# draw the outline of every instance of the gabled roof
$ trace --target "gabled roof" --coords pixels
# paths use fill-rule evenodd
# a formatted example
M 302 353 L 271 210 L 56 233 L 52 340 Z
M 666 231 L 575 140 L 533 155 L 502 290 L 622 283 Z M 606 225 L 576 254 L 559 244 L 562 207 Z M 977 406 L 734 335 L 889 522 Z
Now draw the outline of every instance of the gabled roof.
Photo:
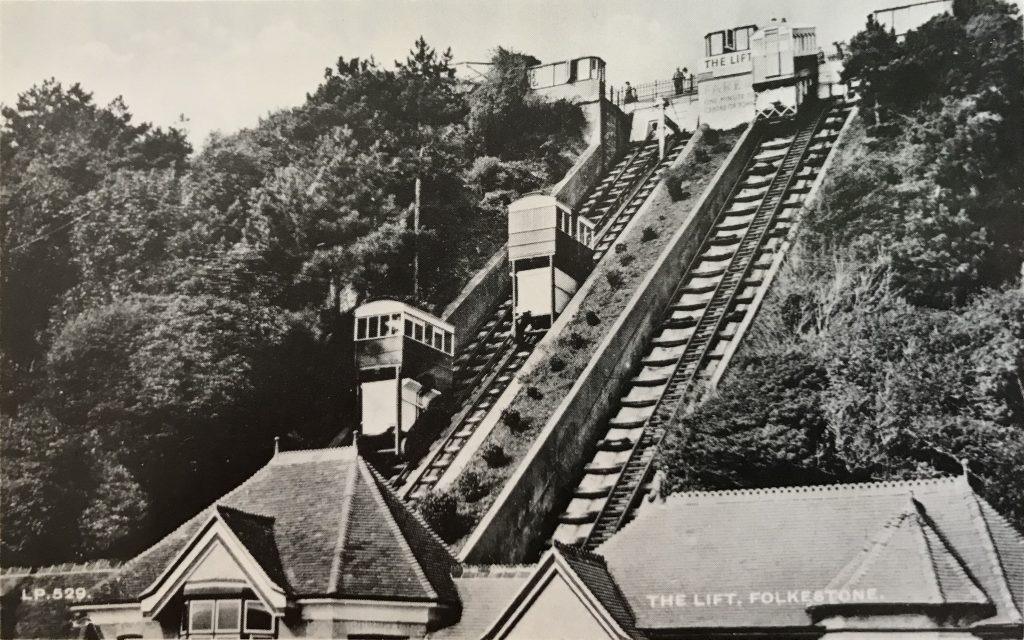
M 587 611 L 609 637 L 640 640 L 644 637 L 636 628 L 630 606 L 612 578 L 603 559 L 599 556 L 575 547 L 570 547 L 557 544 L 541 559 L 532 575 L 524 582 L 515 596 L 507 605 L 496 611 L 491 623 L 480 637 L 487 638 L 503 638 L 515 627 L 556 575 L 560 575 Z M 552 620 L 552 629 L 558 629 L 559 622 Z
M 637 626 L 642 630 L 807 627 L 811 622 L 807 607 L 828 600 L 827 590 L 842 586 L 857 587 L 859 597 L 877 602 L 926 603 L 957 603 L 976 607 L 977 626 L 1020 625 L 1021 576 L 1024 572 L 1024 539 L 975 494 L 964 477 L 925 480 L 751 490 L 682 493 L 643 507 L 635 520 L 598 549 L 635 614 Z M 706 594 L 719 594 L 724 594 L 717 603 L 707 601 Z
M 334 448 L 280 453 L 248 480 L 124 566 L 118 572 L 92 589 L 92 603 L 134 602 L 158 579 L 215 514 L 226 524 L 263 569 L 293 599 L 309 597 L 368 598 L 457 604 L 458 596 L 450 574 L 456 562 L 448 549 L 415 513 L 408 509 L 366 462 L 359 458 L 354 447 Z
M 555 542 L 556 549 L 576 575 L 580 579 L 625 632 L 632 638 L 641 637 L 635 625 L 635 618 L 631 607 L 608 570 L 605 559 L 580 547 L 570 546 Z
M 454 579 L 462 603 L 460 619 L 454 624 L 431 632 L 428 636 L 430 640 L 474 640 L 482 637 L 494 622 L 499 614 L 507 608 L 536 570 L 534 565 L 524 565 L 506 566 L 494 565 L 490 566 L 465 567 L 461 574 Z
M 216 505 L 215 509 L 220 517 L 245 547 L 254 559 L 263 569 L 271 580 L 280 585 L 287 585 L 288 581 L 285 575 L 273 531 L 274 519 L 270 517 L 249 513 L 222 505 Z

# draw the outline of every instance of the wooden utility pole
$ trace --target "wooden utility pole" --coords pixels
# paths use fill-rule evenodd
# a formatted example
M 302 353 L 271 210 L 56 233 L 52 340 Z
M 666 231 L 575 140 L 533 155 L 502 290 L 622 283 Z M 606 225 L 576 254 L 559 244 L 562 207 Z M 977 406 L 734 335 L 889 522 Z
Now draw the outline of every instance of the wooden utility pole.
M 414 219 L 413 223 L 414 231 L 414 252 L 413 272 L 414 298 L 418 300 L 419 296 L 419 239 L 421 192 L 421 180 L 418 175 L 415 180 L 414 193 Z M 420 155 L 422 156 L 422 149 Z
M 402 381 L 402 369 L 400 365 L 395 367 L 396 377 L 396 401 L 396 414 L 395 437 L 394 441 L 396 457 L 401 455 L 402 433 L 402 406 L 403 402 Z
M 665 156 L 666 121 L 666 109 L 669 103 L 668 99 L 666 98 L 662 100 L 662 101 L 658 126 L 659 160 L 664 160 Z

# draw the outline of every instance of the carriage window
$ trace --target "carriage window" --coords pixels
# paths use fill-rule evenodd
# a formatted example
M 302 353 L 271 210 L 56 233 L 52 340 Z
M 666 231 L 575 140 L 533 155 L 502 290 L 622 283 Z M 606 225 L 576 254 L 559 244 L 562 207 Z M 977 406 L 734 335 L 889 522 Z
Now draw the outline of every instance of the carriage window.
M 414 339 L 418 341 L 422 341 L 424 336 L 424 326 L 418 323 L 414 323 Z
M 450 332 L 444 332 L 444 351 L 450 355 L 453 355 L 453 334 Z
M 576 71 L 576 80 L 587 80 L 591 78 L 591 59 L 586 58 L 575 61 Z
M 410 320 L 406 319 L 404 322 L 404 335 L 408 337 L 413 337 L 413 324 Z
M 390 334 L 390 322 L 389 317 L 383 315 L 380 319 L 380 331 L 379 335 L 383 337 Z
M 567 83 L 570 81 L 570 70 L 568 62 L 562 62 L 553 65 L 553 84 L 555 85 Z
M 776 76 L 781 74 L 781 58 L 779 36 L 777 29 L 770 29 L 765 31 L 765 65 L 766 63 L 765 74 L 767 77 Z
M 707 35 L 705 39 L 706 51 L 706 56 L 713 56 L 722 54 L 724 52 L 725 38 L 723 31 L 712 33 Z
M 749 40 L 750 32 L 748 28 L 744 28 L 734 32 L 734 46 L 735 50 L 740 51 L 746 50 L 750 48 Z
M 367 330 L 367 320 L 364 318 L 357 319 L 356 338 L 357 340 L 361 340 L 366 338 Z

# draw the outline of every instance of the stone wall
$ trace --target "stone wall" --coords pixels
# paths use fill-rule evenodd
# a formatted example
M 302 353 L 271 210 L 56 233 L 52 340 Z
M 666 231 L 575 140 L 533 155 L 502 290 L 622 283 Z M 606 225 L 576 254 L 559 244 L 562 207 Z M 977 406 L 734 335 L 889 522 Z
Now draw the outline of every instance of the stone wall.
M 440 318 L 456 327 L 456 351 L 460 349 L 468 337 L 474 334 L 476 330 L 500 302 L 510 287 L 507 244 L 499 249 L 485 265 L 464 287 L 457 298 L 447 306 Z

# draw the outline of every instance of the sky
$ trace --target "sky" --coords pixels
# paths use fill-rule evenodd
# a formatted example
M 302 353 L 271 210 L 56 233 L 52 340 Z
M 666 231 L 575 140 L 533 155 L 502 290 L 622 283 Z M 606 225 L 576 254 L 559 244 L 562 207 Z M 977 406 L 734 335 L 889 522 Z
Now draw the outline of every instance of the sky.
M 703 54 L 703 34 L 721 28 L 769 21 L 773 16 L 817 26 L 819 45 L 847 39 L 860 28 L 871 10 L 903 3 L 898 0 L 567 0 L 334 0 L 330 1 L 58 2 L 1 0 L 0 5 L 0 102 L 13 105 L 19 93 L 50 76 L 68 84 L 79 81 L 103 105 L 120 94 L 137 120 L 173 126 L 183 114 L 192 143 L 198 147 L 215 130 L 227 133 L 256 124 L 261 116 L 278 109 L 299 105 L 322 79 L 325 67 L 333 66 L 338 57 L 371 56 L 388 65 L 403 57 L 420 34 L 434 47 L 451 47 L 457 61 L 484 61 L 498 44 L 529 53 L 546 62 L 594 54 L 605 59 L 610 84 L 668 79 L 677 65 L 694 67 Z

